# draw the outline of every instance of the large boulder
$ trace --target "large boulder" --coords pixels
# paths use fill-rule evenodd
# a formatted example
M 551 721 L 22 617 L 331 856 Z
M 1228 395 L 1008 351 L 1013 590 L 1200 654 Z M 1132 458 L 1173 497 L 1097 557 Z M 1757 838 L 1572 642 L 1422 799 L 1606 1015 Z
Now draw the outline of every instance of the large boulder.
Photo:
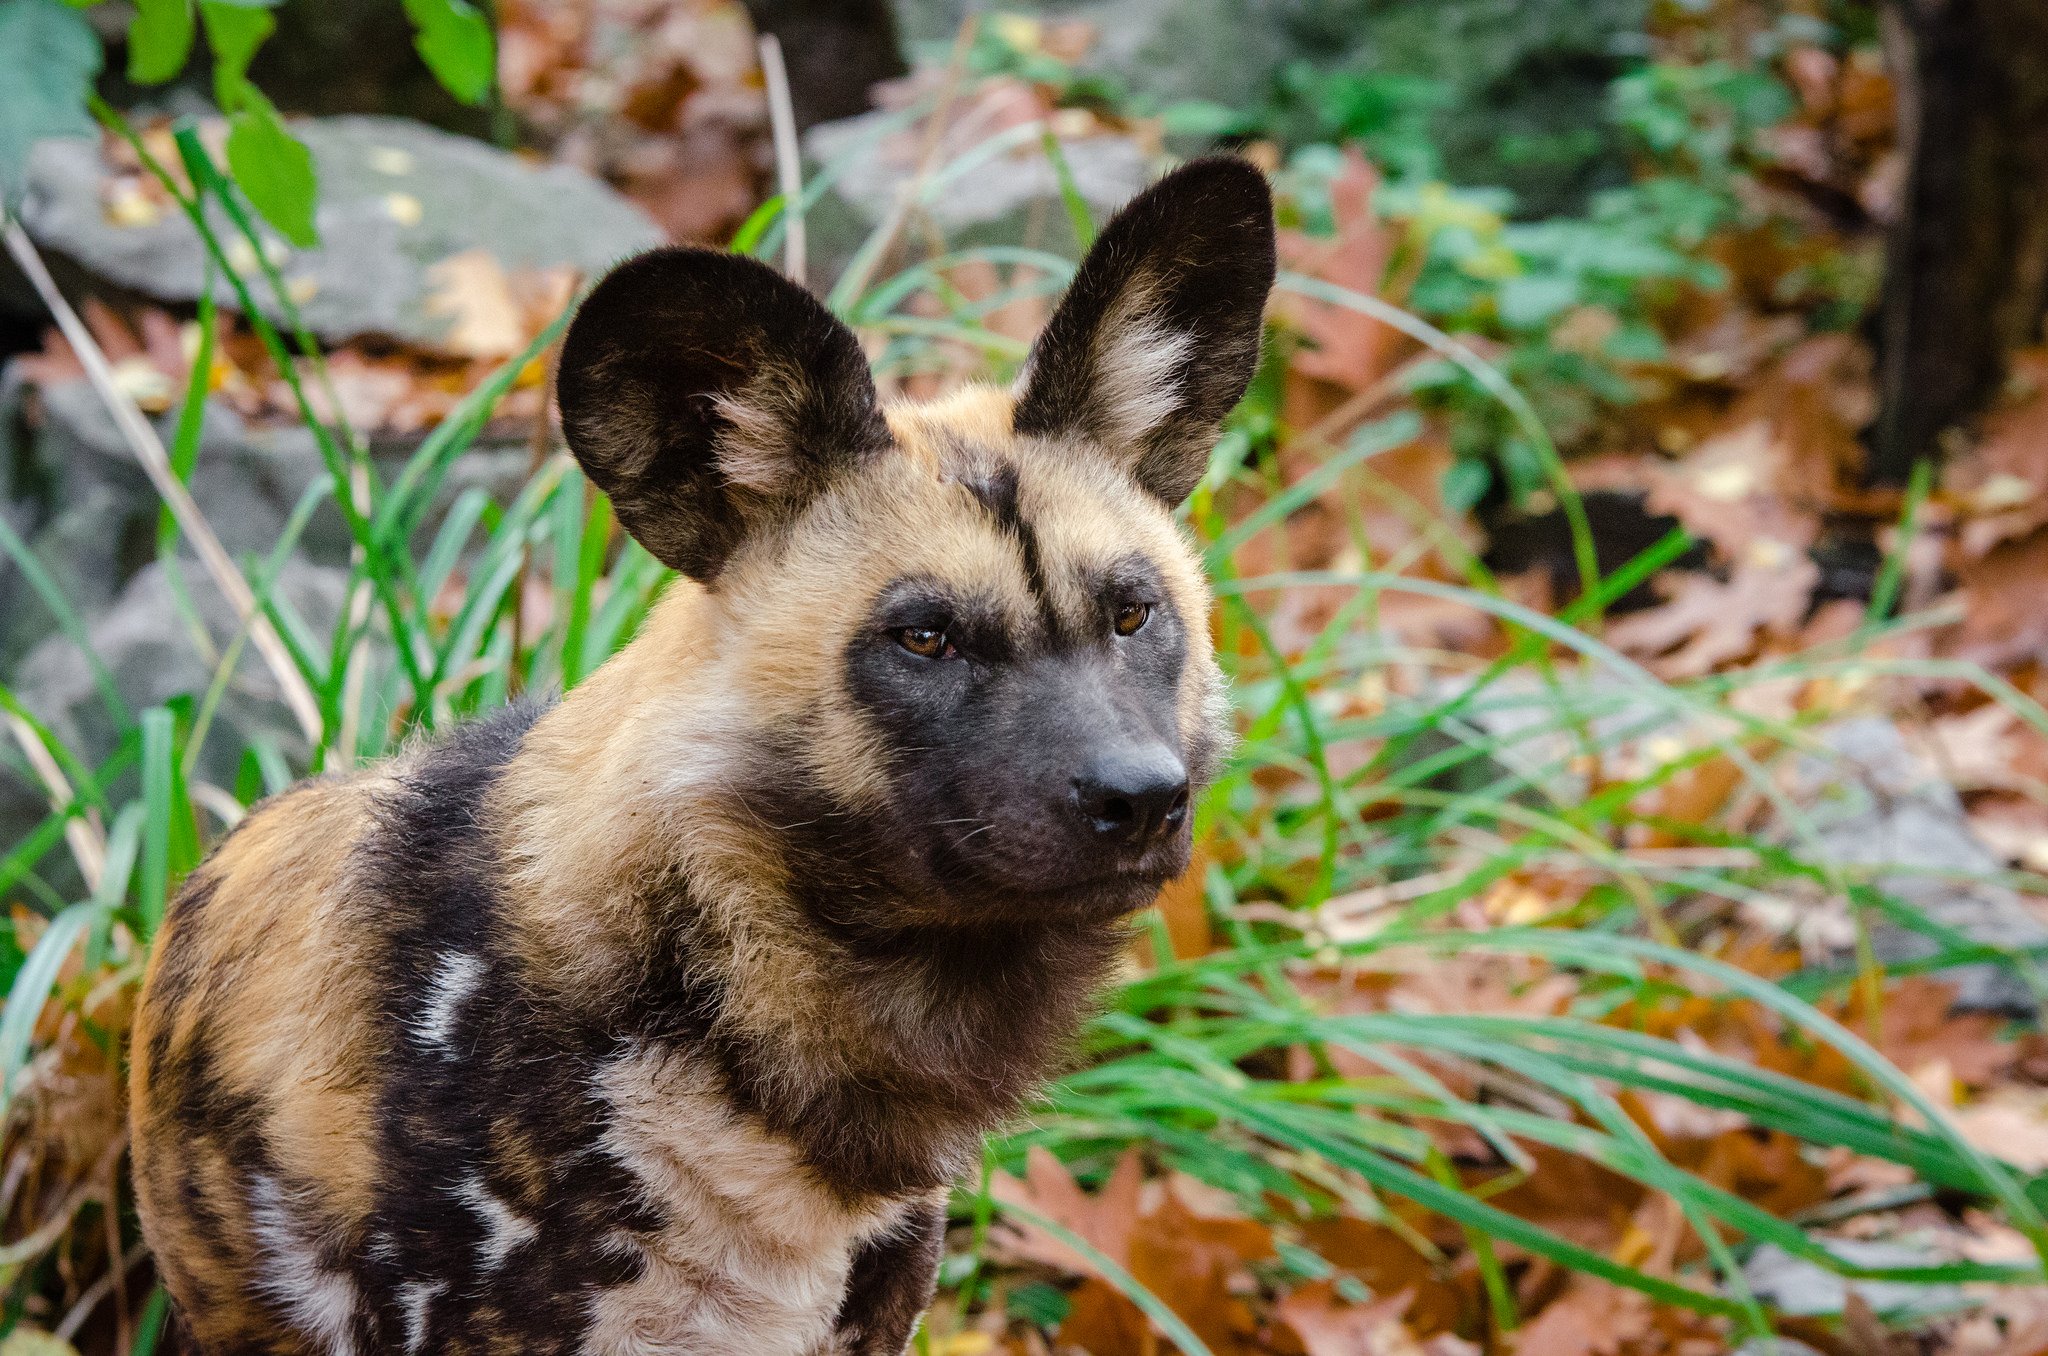
M 664 235 L 641 210 L 601 182 L 568 165 L 538 165 L 481 142 L 392 117 L 348 116 L 294 121 L 293 130 L 312 150 L 319 179 L 318 248 L 300 251 L 265 231 L 265 252 L 277 263 L 312 331 L 331 344 L 373 333 L 431 347 L 446 341 L 459 309 L 436 295 L 461 278 L 436 266 L 483 250 L 505 274 L 567 268 L 591 279 L 624 257 L 664 243 Z M 109 167 L 93 141 L 52 138 L 33 151 L 22 221 L 40 245 L 68 256 L 93 275 L 166 302 L 195 301 L 204 286 L 206 254 L 198 235 L 180 212 L 106 209 Z M 269 288 L 252 275 L 258 303 L 269 307 Z M 230 235 L 216 208 L 216 228 Z M 253 272 L 253 256 L 237 264 Z
M 146 566 L 125 584 L 112 604 L 86 626 L 89 643 L 131 712 L 183 695 L 206 693 L 215 673 L 193 642 L 172 582 L 162 562 Z M 17 696 L 69 748 L 94 761 L 105 756 L 118 744 L 119 728 L 104 699 L 89 659 L 69 638 L 53 634 L 34 648 L 17 667 L 10 682 Z M 208 757 L 195 772 L 202 780 L 232 786 L 239 750 L 254 739 L 268 740 L 302 766 L 309 751 L 273 674 L 253 648 L 244 647 L 234 680 L 227 685 L 215 720 L 235 738 L 208 740 Z M 315 566 L 295 558 L 287 563 L 274 588 L 319 635 L 329 634 L 339 616 L 350 572 L 343 566 Z M 238 617 L 196 559 L 187 555 L 179 567 L 191 604 L 217 646 L 238 630 Z
M 33 418 L 28 418 L 31 390 L 11 368 L 0 386 L 0 516 L 27 544 L 73 610 L 90 624 L 116 605 L 134 578 L 153 560 L 160 501 L 95 391 L 83 380 L 33 387 Z M 311 432 L 302 426 L 248 423 L 228 405 L 212 400 L 205 406 L 200 444 L 190 483 L 195 502 L 233 558 L 267 558 L 306 490 L 327 469 Z M 481 440 L 452 463 L 421 530 L 431 535 L 454 496 L 473 486 L 508 504 L 527 478 L 531 454 L 523 436 L 509 441 Z M 0 677 L 57 630 L 57 622 L 12 559 L 0 554 Z M 346 566 L 353 540 L 332 501 L 315 510 L 299 540 L 296 558 L 322 566 Z M 384 483 L 394 480 L 407 446 L 372 447 Z M 168 446 L 174 433 L 175 413 L 157 418 L 158 432 Z M 183 624 L 173 613 L 158 618 L 169 636 L 183 635 Z

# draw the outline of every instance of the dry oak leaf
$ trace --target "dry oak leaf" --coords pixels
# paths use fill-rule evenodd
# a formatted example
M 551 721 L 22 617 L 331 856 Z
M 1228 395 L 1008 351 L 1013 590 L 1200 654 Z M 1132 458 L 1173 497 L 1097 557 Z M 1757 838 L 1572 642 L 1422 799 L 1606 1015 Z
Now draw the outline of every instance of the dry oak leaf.
M 990 1192 L 997 1201 L 1026 1207 L 1069 1229 L 1121 1266 L 1130 1266 L 1132 1234 L 1138 1223 L 1142 1173 L 1136 1146 L 1126 1150 L 1101 1190 L 1092 1195 L 1084 1191 L 1058 1159 L 1041 1146 L 1029 1150 L 1024 1182 L 1002 1172 L 995 1173 Z M 1065 1244 L 1033 1226 L 1005 1218 L 997 1222 L 992 1235 L 996 1253 L 1007 1258 L 1034 1261 L 1076 1274 L 1094 1275 L 1097 1267 Z
M 1325 1260 L 1355 1277 L 1376 1295 L 1409 1294 L 1412 1298 L 1403 1315 L 1408 1328 L 1425 1337 L 1454 1329 L 1464 1309 L 1477 1304 L 1476 1277 L 1461 1277 L 1471 1283 L 1466 1290 L 1437 1274 L 1429 1259 L 1415 1249 L 1408 1239 L 1390 1228 L 1352 1216 L 1334 1215 L 1305 1222 L 1301 1227 L 1305 1241 Z
M 1103 1188 L 1092 1196 L 1081 1189 L 1061 1162 L 1041 1147 L 1031 1150 L 1023 1183 L 999 1172 L 991 1188 L 998 1201 L 1025 1206 L 1069 1228 L 1119 1265 L 1178 1314 L 1220 1356 L 1251 1356 L 1257 1320 L 1239 1294 L 1243 1264 L 1271 1255 L 1271 1237 L 1268 1228 L 1247 1219 L 1202 1217 L 1189 1210 L 1169 1184 L 1156 1195 L 1157 1207 L 1140 1214 L 1145 1191 L 1136 1148 L 1127 1150 Z M 1062 1341 L 1082 1347 L 1094 1356 L 1141 1356 L 1147 1340 L 1145 1319 L 1131 1302 L 1100 1279 L 1095 1266 L 1066 1245 L 1031 1226 L 1003 1220 L 996 1229 L 997 1254 L 1037 1262 L 1090 1277 L 1071 1297 L 1073 1306 L 1061 1329 Z
M 2048 1169 L 2048 1089 L 2009 1086 L 1996 1089 L 1982 1099 L 1950 1112 L 1951 1118 L 1966 1139 L 1983 1150 L 2031 1174 Z
M 505 358 L 519 351 L 525 341 L 523 315 L 513 296 L 507 274 L 496 256 L 481 246 L 446 257 L 427 268 L 427 279 L 432 289 L 423 304 L 427 315 L 447 317 L 450 323 L 439 343 L 449 353 L 475 358 Z
M 1945 1062 L 1955 1080 L 1972 1087 L 1987 1086 L 2013 1065 L 2017 1048 L 1994 1037 L 2004 1019 L 1988 1013 L 1951 1013 L 1956 994 L 1955 985 L 1923 977 L 1909 977 L 1886 989 L 1881 1010 L 1879 1049 L 1896 1066 L 1911 1073 L 1938 1059 Z
M 1826 1170 L 1802 1157 L 1800 1141 L 1782 1132 L 1747 1128 L 1727 1130 L 1714 1137 L 1695 1173 L 1708 1182 L 1763 1207 L 1774 1215 L 1786 1216 L 1827 1199 Z
M 1977 559 L 2003 541 L 2026 536 L 2048 522 L 2048 348 L 2032 348 L 2011 355 L 2005 400 L 1984 418 L 1978 438 L 1943 470 L 1943 487 L 1966 515 L 1958 537 L 1965 557 Z
M 1379 296 L 1401 233 L 1375 215 L 1371 203 L 1380 181 L 1377 171 L 1355 148 L 1346 151 L 1347 167 L 1331 184 L 1329 190 L 1337 231 L 1335 238 L 1312 237 L 1297 231 L 1281 230 L 1276 244 L 1286 267 L 1370 296 Z M 1276 299 L 1281 315 L 1312 342 L 1314 347 L 1293 356 L 1291 372 L 1357 390 L 1368 388 L 1392 369 L 1409 340 L 1387 325 L 1350 309 L 1284 292 Z
M 1645 506 L 1648 512 L 1675 516 L 1692 533 L 1713 543 L 1725 559 L 1739 560 L 1754 543 L 1767 539 L 1798 549 L 1810 544 L 1818 534 L 1818 518 L 1790 507 L 1782 494 L 1793 449 L 1770 418 L 1758 417 L 1708 439 L 1678 463 L 1657 469 Z
M 1971 797 L 1968 812 L 1969 823 L 1973 833 L 2003 859 L 2039 873 L 2048 873 L 2048 807 L 2027 796 L 2014 794 Z
M 2000 1287 L 1981 1307 L 1962 1317 L 1955 1325 L 1939 1335 L 1932 1350 L 1940 1356 L 2037 1356 L 2048 1349 L 2048 1287 Z
M 1400 1320 L 1415 1296 L 1413 1288 L 1357 1306 L 1338 1299 L 1331 1281 L 1318 1281 L 1298 1288 L 1276 1307 L 1276 1314 L 1298 1335 L 1308 1356 L 1422 1356 L 1421 1343 Z
M 1616 1356 L 1651 1334 L 1654 1327 L 1651 1302 L 1642 1294 L 1583 1276 L 1575 1278 L 1569 1289 L 1520 1330 L 1514 1356 Z
M 1267 1227 L 1249 1220 L 1201 1218 L 1186 1208 L 1175 1192 L 1168 1188 L 1158 1211 L 1142 1217 L 1131 1241 L 1131 1270 L 1134 1277 L 1167 1304 L 1219 1356 L 1256 1352 L 1257 1320 L 1240 1294 L 1251 1290 L 1244 1264 L 1272 1255 L 1271 1235 Z
M 1703 575 L 1686 573 L 1670 584 L 1670 600 L 1661 606 L 1622 618 L 1610 626 L 1606 639 L 1623 651 L 1654 658 L 1649 666 L 1668 679 L 1700 676 L 1725 662 L 1748 657 L 1758 649 L 1758 631 L 1789 637 L 1797 634 L 1820 572 L 1809 556 L 1778 541 L 1766 539 L 1752 543 L 1739 560 L 1725 584 Z
M 1957 569 L 1965 618 L 1959 627 L 1944 636 L 1940 649 L 1948 655 L 1998 670 L 2048 654 L 2048 609 L 2041 606 L 2042 581 L 2048 578 L 2048 529 L 2018 540 L 2002 542 L 1977 559 L 1964 559 Z
M 1158 1209 L 1139 1218 L 1130 1232 L 1128 1268 L 1134 1278 L 1178 1315 L 1217 1356 L 1252 1356 L 1259 1351 L 1256 1317 L 1241 1295 L 1255 1289 L 1243 1265 L 1271 1254 L 1271 1239 L 1267 1228 L 1248 1220 L 1203 1218 L 1190 1211 L 1170 1188 L 1162 1193 Z M 1154 1349 L 1143 1315 L 1129 1299 L 1093 1275 L 1070 1295 L 1071 1308 L 1059 1331 L 1062 1344 L 1078 1346 L 1094 1356 L 1148 1356 Z
M 1489 1196 L 1490 1203 L 1583 1247 L 1611 1252 L 1629 1232 L 1632 1216 L 1644 1199 L 1644 1188 L 1629 1179 L 1587 1159 L 1547 1145 L 1523 1143 L 1523 1148 L 1534 1162 L 1536 1171 L 1519 1184 Z

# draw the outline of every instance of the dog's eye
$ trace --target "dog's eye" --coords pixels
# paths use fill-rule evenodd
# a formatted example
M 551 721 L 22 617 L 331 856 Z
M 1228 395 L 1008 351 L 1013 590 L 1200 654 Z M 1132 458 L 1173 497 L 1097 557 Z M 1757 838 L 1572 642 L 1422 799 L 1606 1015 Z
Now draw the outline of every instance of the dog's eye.
M 1145 626 L 1153 611 L 1152 604 L 1133 603 L 1121 606 L 1115 616 L 1114 625 L 1117 635 L 1130 637 Z
M 956 653 L 943 631 L 920 628 L 902 628 L 895 633 L 899 644 L 909 652 L 927 659 L 939 659 L 949 657 Z

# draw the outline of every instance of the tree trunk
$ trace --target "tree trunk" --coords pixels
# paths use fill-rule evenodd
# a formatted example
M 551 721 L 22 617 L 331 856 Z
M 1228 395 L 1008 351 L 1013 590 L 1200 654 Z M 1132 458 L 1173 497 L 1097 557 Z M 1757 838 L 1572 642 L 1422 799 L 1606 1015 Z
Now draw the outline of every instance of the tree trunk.
M 799 129 L 870 110 L 868 91 L 874 83 L 905 74 L 906 68 L 899 48 L 889 0 L 745 0 L 757 30 L 775 35 L 783 47 L 795 120 Z
M 1888 0 L 1886 41 L 1899 90 L 1900 136 L 1911 167 L 1890 237 L 1879 321 L 1881 410 L 1872 438 L 1870 480 L 1901 484 L 1918 458 L 1940 456 L 1946 442 L 1999 392 L 2011 351 L 2038 341 L 2048 298 L 2048 0 Z

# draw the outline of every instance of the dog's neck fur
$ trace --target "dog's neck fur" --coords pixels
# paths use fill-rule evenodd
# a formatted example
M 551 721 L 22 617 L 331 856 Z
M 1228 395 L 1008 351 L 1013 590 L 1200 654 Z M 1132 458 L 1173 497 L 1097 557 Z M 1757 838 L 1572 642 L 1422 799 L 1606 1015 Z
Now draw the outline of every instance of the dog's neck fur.
M 628 1038 L 696 1043 L 721 1065 L 735 1096 L 801 1145 L 818 1174 L 841 1196 L 892 1195 L 940 1186 L 971 1163 L 981 1135 L 1015 1110 L 1059 1056 L 1127 935 L 1116 920 L 880 930 L 862 920 L 887 915 L 889 884 L 860 859 L 892 845 L 863 840 L 855 817 L 827 812 L 794 823 L 786 762 L 765 755 L 749 733 L 749 714 L 732 708 L 706 626 L 714 609 L 698 590 L 680 583 L 635 642 L 534 726 L 485 807 L 506 875 L 513 948 L 537 997 Z

